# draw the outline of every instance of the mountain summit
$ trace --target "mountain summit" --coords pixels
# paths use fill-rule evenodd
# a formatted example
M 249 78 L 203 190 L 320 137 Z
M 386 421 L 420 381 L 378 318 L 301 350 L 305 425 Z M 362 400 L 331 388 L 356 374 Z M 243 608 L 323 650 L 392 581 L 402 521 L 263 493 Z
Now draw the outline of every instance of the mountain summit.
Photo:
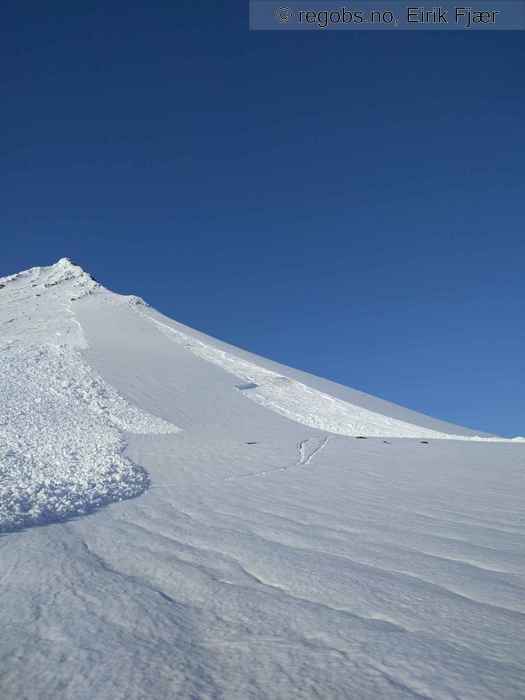
M 519 537 L 523 492 L 523 444 L 474 433 L 248 353 L 171 320 L 134 297 L 112 293 L 66 257 L 49 267 L 36 267 L 0 280 L 0 553 L 3 590 L 1 612 L 2 697 L 96 699 L 137 698 L 366 698 L 449 697 L 481 698 L 520 697 L 525 693 L 523 539 Z

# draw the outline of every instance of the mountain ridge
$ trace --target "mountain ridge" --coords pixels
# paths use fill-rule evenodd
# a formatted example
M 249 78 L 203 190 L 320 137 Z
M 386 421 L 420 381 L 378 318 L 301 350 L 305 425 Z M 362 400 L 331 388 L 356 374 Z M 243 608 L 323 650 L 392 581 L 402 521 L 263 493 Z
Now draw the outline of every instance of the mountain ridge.
M 256 364 L 264 362 L 267 367 L 282 371 L 283 365 L 232 345 L 227 342 L 210 336 L 205 333 L 176 322 L 153 309 L 141 298 L 133 294 L 126 295 L 113 292 L 98 282 L 87 272 L 69 258 L 65 257 L 50 266 L 33 268 L 2 279 L 0 282 L 13 281 L 23 276 L 34 274 L 45 276 L 44 289 L 69 283 L 72 287 L 69 301 L 78 301 L 85 296 L 100 292 L 107 294 L 109 298 L 141 307 L 148 307 L 149 311 L 159 319 L 159 323 L 175 323 L 182 332 L 190 334 L 206 344 L 211 343 L 229 353 L 233 353 Z M 389 415 L 394 410 L 398 412 L 402 420 L 416 423 L 424 419 L 429 427 L 441 432 L 473 437 L 497 437 L 492 435 L 419 413 L 405 407 L 360 391 L 302 371 L 291 367 L 286 367 L 287 374 L 302 382 L 324 391 L 329 390 L 335 397 L 381 414 Z

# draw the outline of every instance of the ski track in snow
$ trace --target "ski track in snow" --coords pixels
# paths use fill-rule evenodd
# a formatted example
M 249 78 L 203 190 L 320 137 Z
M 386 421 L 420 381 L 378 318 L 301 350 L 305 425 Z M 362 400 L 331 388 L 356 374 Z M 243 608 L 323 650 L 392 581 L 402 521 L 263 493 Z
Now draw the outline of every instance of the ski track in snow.
M 300 458 L 299 463 L 302 465 L 308 465 L 312 460 L 326 445 L 330 437 L 326 436 L 317 440 L 313 439 L 309 439 L 301 441 L 298 447 L 300 454 Z M 310 451 L 307 449 L 310 443 L 314 443 L 314 447 Z
M 305 467 L 310 464 L 315 456 L 322 451 L 330 439 L 330 435 L 322 438 L 310 438 L 302 440 L 297 444 L 298 459 L 291 465 L 253 472 L 248 473 L 237 476 L 226 477 L 224 481 L 234 481 L 247 478 L 265 476 L 272 473 L 288 471 L 295 468 Z

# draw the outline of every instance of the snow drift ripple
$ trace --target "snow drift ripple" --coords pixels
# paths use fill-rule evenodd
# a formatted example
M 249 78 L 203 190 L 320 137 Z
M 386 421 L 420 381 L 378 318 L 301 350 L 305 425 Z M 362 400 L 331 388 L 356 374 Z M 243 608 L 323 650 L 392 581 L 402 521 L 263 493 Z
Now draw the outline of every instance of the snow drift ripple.
M 151 416 L 128 403 L 84 362 L 79 351 L 67 346 L 15 346 L 11 345 L 0 361 L 0 521 L 0 531 L 7 531 L 30 525 L 49 523 L 89 512 L 107 503 L 132 497 L 142 493 L 148 484 L 147 472 L 122 456 L 124 446 L 122 431 L 157 434 L 178 432 L 179 428 L 159 418 Z

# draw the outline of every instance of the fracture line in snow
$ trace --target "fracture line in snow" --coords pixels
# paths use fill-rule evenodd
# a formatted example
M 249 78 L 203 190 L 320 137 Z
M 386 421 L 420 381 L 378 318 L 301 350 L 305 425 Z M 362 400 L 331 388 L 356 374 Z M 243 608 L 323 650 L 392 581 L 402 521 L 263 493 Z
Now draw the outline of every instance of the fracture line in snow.
M 440 432 L 410 423 L 357 406 L 315 389 L 289 377 L 282 375 L 200 340 L 157 319 L 137 306 L 131 306 L 134 311 L 161 330 L 169 338 L 198 357 L 219 367 L 242 381 L 245 386 L 236 385 L 243 395 L 256 403 L 300 424 L 329 433 L 353 437 L 360 436 L 385 438 L 390 437 L 421 439 L 449 439 L 467 441 L 496 442 L 509 442 L 509 439 L 496 437 L 463 436 Z

